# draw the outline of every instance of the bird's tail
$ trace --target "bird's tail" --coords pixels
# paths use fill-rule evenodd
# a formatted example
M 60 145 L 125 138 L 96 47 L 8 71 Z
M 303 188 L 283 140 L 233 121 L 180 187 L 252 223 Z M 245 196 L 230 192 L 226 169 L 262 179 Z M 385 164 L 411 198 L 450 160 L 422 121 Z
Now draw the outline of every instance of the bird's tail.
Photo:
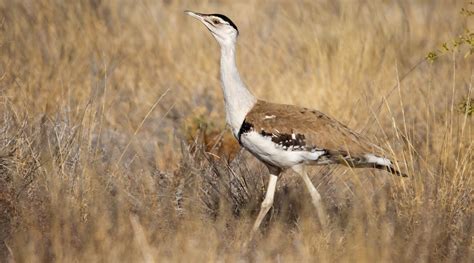
M 408 175 L 404 173 L 403 173 L 396 169 L 393 165 L 389 165 L 385 166 L 383 165 L 379 165 L 375 164 L 373 167 L 378 169 L 385 170 L 395 175 L 403 177 L 408 177 Z
M 344 155 L 339 155 L 342 159 L 339 159 L 339 163 L 347 165 L 351 167 L 358 168 L 374 168 L 384 170 L 389 172 L 395 175 L 403 177 L 408 177 L 408 175 L 397 170 L 394 165 L 392 161 L 386 158 L 377 156 L 373 154 L 366 154 L 362 156 L 358 157 L 351 156 L 347 154 L 342 154 Z
M 365 163 L 368 167 L 372 167 L 378 169 L 385 170 L 395 175 L 403 177 L 408 177 L 407 174 L 401 172 L 395 168 L 392 161 L 386 158 L 377 156 L 373 154 L 365 154 L 363 160 L 364 158 Z

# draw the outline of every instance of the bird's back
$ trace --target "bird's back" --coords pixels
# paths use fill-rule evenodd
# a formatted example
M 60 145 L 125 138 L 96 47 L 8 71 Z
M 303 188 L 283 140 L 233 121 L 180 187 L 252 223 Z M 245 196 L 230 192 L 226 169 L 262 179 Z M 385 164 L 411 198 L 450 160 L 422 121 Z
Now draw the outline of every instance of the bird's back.
M 246 116 L 245 120 L 238 134 L 238 138 L 242 145 L 264 162 L 283 168 L 287 168 L 300 163 L 311 164 L 322 164 L 339 163 L 357 167 L 375 167 L 380 164 L 392 166 L 391 162 L 385 158 L 382 148 L 371 143 L 364 137 L 351 130 L 343 124 L 319 111 L 298 106 L 272 103 L 259 100 Z
M 265 135 L 272 136 L 274 142 L 287 142 L 288 145 L 303 146 L 307 148 L 315 148 L 346 152 L 352 155 L 356 155 L 381 151 L 381 148 L 371 143 L 364 137 L 351 130 L 343 124 L 323 113 L 319 111 L 307 108 L 290 105 L 272 103 L 259 100 L 247 115 L 245 119 L 246 126 L 252 126 L 255 131 Z

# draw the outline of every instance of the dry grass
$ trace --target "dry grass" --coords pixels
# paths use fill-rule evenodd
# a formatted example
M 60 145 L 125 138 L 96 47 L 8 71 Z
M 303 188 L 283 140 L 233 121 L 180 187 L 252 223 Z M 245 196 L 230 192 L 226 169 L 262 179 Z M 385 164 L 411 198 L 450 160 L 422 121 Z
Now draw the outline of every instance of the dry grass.
M 118 0 L 58 1 L 0 0 L 0 260 L 22 262 L 51 261 L 63 262 L 118 261 L 226 261 L 421 262 L 470 262 L 474 261 L 473 228 L 473 118 L 458 109 L 458 104 L 472 96 L 474 56 L 464 57 L 466 46 L 462 46 L 431 63 L 422 61 L 428 52 L 473 27 L 473 18 L 460 15 L 463 1 L 253 1 L 196 1 Z M 208 153 L 210 143 L 206 136 L 215 136 L 224 130 L 223 102 L 218 77 L 218 46 L 201 24 L 183 15 L 185 9 L 228 14 L 240 27 L 238 58 L 243 77 L 256 95 L 271 101 L 297 104 L 323 110 L 390 149 L 410 178 L 402 179 L 367 169 L 351 170 L 341 167 L 314 168 L 312 178 L 322 193 L 331 218 L 330 229 L 320 229 L 306 192 L 299 179 L 287 171 L 278 187 L 275 206 L 270 213 L 254 246 L 247 251 L 240 250 L 263 197 L 266 176 L 264 167 L 245 152 L 232 161 L 226 160 L 224 152 L 214 151 L 220 158 Z M 195 132 L 196 123 L 206 123 L 208 132 Z

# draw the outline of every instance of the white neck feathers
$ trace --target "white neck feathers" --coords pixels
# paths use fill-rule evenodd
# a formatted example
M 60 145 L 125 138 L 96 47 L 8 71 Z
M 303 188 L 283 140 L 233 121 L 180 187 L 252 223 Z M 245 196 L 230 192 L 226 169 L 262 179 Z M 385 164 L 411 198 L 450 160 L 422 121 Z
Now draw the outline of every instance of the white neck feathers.
M 221 45 L 221 77 L 225 106 L 227 123 L 230 125 L 235 136 L 237 136 L 240 127 L 244 120 L 246 115 L 251 109 L 253 107 L 257 100 L 247 88 L 241 79 L 237 69 L 235 58 L 235 42 L 230 44 Z

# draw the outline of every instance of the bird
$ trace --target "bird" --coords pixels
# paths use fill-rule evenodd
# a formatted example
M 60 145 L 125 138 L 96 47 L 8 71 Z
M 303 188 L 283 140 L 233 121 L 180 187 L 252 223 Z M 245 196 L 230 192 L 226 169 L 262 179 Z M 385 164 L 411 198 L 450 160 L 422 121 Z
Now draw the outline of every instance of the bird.
M 268 168 L 269 178 L 264 199 L 251 231 L 252 236 L 258 230 L 262 221 L 273 204 L 277 182 L 281 174 L 286 170 L 291 169 L 301 176 L 308 191 L 320 222 L 324 227 L 327 223 L 327 217 L 320 194 L 311 181 L 307 172 L 307 166 L 338 164 L 356 168 L 372 168 L 381 169 L 396 175 L 406 177 L 407 175 L 397 170 L 393 161 L 384 156 L 384 150 L 364 137 L 333 118 L 317 110 L 291 105 L 273 103 L 258 99 L 250 91 L 240 76 L 236 62 L 236 47 L 239 31 L 235 23 L 226 16 L 221 14 L 205 14 L 185 10 L 186 14 L 200 21 L 210 32 L 220 46 L 220 75 L 225 107 L 226 121 L 238 143 L 264 164 Z

